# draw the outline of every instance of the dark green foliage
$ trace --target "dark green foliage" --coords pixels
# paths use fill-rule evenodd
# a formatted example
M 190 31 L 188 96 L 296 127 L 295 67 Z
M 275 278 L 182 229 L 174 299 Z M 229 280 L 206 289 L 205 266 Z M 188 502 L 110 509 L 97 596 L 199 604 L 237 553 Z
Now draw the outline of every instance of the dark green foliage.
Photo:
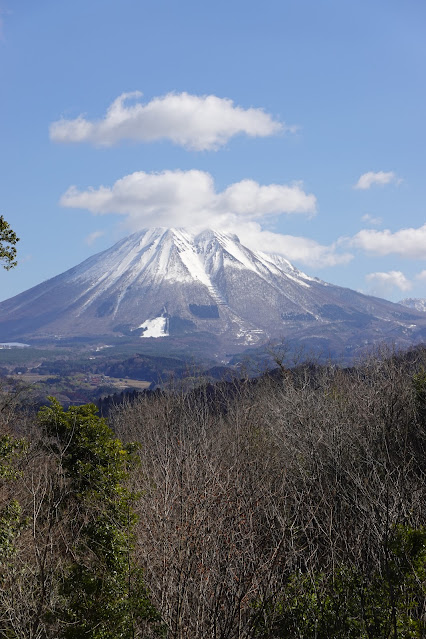
M 73 530 L 74 541 L 69 553 L 69 562 L 60 587 L 63 604 L 56 614 L 61 618 L 61 637 L 68 639 L 113 639 L 134 637 L 135 622 L 157 620 L 156 612 L 150 604 L 142 579 L 141 571 L 136 567 L 132 558 L 133 542 L 132 530 L 135 520 L 132 504 L 136 496 L 125 487 L 130 464 L 135 461 L 131 446 L 124 447 L 120 441 L 114 437 L 105 420 L 96 416 L 95 405 L 74 406 L 65 411 L 57 401 L 52 399 L 52 406 L 41 408 L 38 419 L 48 435 L 56 438 L 63 454 L 62 465 L 68 479 L 68 492 L 66 507 L 72 518 L 70 524 Z
M 425 597 L 426 562 L 426 528 L 415 530 L 399 525 L 393 531 L 388 559 L 384 553 L 383 564 L 371 574 L 365 573 L 358 568 L 343 566 L 337 569 L 334 574 L 295 574 L 290 576 L 279 602 L 269 607 L 257 636 L 272 639 L 297 639 L 301 636 L 305 639 L 386 639 L 390 637 L 397 639 L 422 639 L 426 634 L 426 623 L 421 618 L 421 603 Z
M 190 304 L 189 309 L 192 314 L 202 319 L 215 319 L 219 318 L 219 311 L 217 305 L 204 305 Z
M 188 362 L 182 359 L 167 357 L 154 357 L 142 354 L 137 354 L 130 358 L 120 362 L 113 362 L 110 366 L 104 367 L 104 372 L 109 376 L 118 378 L 127 377 L 134 379 L 152 381 L 156 383 L 162 378 L 165 379 L 172 375 L 178 377 L 184 376 L 188 369 Z
M 14 541 L 20 530 L 25 523 L 22 517 L 22 511 L 21 506 L 17 500 L 7 496 L 5 501 L 0 509 L 0 571 L 3 562 L 13 556 L 15 552 L 15 546 Z M 22 454 L 26 447 L 24 440 L 17 440 L 8 435 L 4 435 L 0 437 L 0 485 L 6 482 L 8 483 L 15 479 L 19 476 L 19 472 L 15 466 L 15 462 Z M 1 571 L 0 573 L 0 584 L 1 582 Z
M 170 316 L 168 323 L 168 327 L 170 336 L 177 336 L 184 335 L 193 331 L 196 327 L 195 323 L 190 320 L 176 316 Z
M 118 494 L 123 498 L 130 499 L 130 495 L 121 487 L 121 483 L 126 479 L 128 472 L 128 466 L 132 459 L 131 451 L 123 446 L 120 441 L 116 439 L 104 420 L 96 416 L 97 408 L 94 404 L 88 404 L 81 406 L 71 406 L 66 412 L 57 400 L 51 398 L 51 406 L 41 408 L 39 412 L 39 421 L 48 435 L 56 437 L 61 445 L 66 444 L 66 454 L 63 460 L 63 464 L 71 481 L 70 490 L 81 495 L 89 493 L 114 502 Z
M 23 439 L 17 440 L 8 435 L 2 435 L 0 438 L 0 480 L 12 479 L 16 477 L 17 471 L 14 466 L 14 461 L 22 454 L 26 447 L 26 443 Z
M 7 496 L 0 509 L 0 587 L 3 581 L 3 570 L 5 563 L 13 557 L 16 551 L 15 540 L 21 529 L 25 524 L 25 520 L 22 517 L 22 510 L 21 506 L 17 500 Z M 25 444 L 23 440 L 16 440 L 8 435 L 4 435 L 0 437 L 0 483 L 9 482 L 18 477 L 19 473 L 15 466 L 15 461 L 23 452 L 25 448 Z
M 96 314 L 97 317 L 104 317 L 112 314 L 115 308 L 117 303 L 116 299 L 112 300 L 108 300 L 102 303 L 97 307 Z
M 0 514 L 0 584 L 1 582 L 1 565 L 15 554 L 16 550 L 14 541 L 21 528 L 25 523 L 22 519 L 22 512 L 21 507 L 17 500 L 10 500 L 8 504 L 1 509 Z
M 8 222 L 4 218 L 3 216 L 0 216 L 0 262 L 3 262 L 3 266 L 7 271 L 17 265 L 16 256 L 16 244 L 19 240 L 16 234 L 11 228 Z

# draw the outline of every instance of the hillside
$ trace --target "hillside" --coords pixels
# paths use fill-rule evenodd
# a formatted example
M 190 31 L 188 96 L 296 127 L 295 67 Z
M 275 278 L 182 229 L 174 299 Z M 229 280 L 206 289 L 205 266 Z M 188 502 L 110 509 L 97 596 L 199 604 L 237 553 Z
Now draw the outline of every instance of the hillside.
M 108 424 L 97 416 L 93 405 L 64 409 L 55 401 L 36 417 L 8 397 L 0 397 L 0 633 L 6 636 L 114 639 L 118 636 L 175 639 L 378 639 L 406 637 L 423 639 L 426 631 L 426 491 L 426 350 L 420 348 L 401 355 L 384 348 L 350 369 L 301 363 L 296 369 L 281 368 L 254 381 L 243 380 L 213 385 L 201 381 L 197 388 L 176 387 L 134 397 L 109 411 Z
M 153 348 L 147 344 L 164 342 L 172 353 L 181 348 L 189 355 L 212 357 L 225 362 L 230 356 L 246 349 L 261 346 L 273 339 L 284 339 L 293 348 L 303 347 L 326 355 L 348 358 L 358 354 L 370 345 L 385 341 L 407 346 L 426 340 L 426 313 L 330 284 L 302 273 L 281 256 L 251 251 L 240 243 L 237 237 L 210 230 L 195 235 L 186 230 L 161 228 L 142 231 L 123 239 L 111 248 L 65 272 L 0 304 L 0 340 L 44 343 L 100 341 L 115 346 L 121 341 L 141 345 L 142 349 Z

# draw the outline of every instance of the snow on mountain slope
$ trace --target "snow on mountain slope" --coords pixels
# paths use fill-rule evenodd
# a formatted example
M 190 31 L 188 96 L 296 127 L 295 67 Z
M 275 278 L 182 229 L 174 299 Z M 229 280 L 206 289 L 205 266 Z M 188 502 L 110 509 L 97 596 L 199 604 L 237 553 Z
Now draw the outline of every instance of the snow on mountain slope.
M 422 298 L 406 298 L 398 302 L 400 304 L 409 308 L 417 310 L 417 311 L 426 312 L 426 299 Z
M 300 340 L 309 345 L 325 344 L 325 348 L 358 349 L 367 344 L 383 339 L 411 343 L 425 338 L 426 319 L 423 314 L 386 301 L 329 284 L 301 272 L 283 257 L 262 251 L 254 252 L 242 245 L 236 236 L 210 230 L 195 234 L 185 229 L 154 228 L 135 233 L 66 272 L 0 304 L 0 340 L 66 337 L 123 336 L 137 340 L 143 337 L 186 339 L 191 336 L 210 336 L 206 341 L 211 349 L 212 339 L 217 353 L 232 352 L 249 345 L 258 345 L 274 338 Z
M 156 338 L 161 337 L 167 337 L 169 334 L 167 324 L 168 326 L 168 321 L 166 317 L 159 317 L 149 320 L 147 320 L 142 324 L 138 327 L 144 331 L 141 337 L 152 337 Z

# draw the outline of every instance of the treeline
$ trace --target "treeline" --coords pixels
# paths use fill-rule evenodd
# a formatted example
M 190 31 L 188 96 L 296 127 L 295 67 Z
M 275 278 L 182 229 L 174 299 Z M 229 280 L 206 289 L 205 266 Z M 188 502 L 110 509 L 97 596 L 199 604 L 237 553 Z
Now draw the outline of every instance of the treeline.
M 11 404 L 1 412 L 3 433 L 0 442 L 0 637 L 111 639 L 160 636 L 170 639 L 376 639 L 419 638 L 426 637 L 426 350 L 420 349 L 401 357 L 388 351 L 375 354 L 353 368 L 301 366 L 292 371 L 278 357 L 279 371 L 258 380 L 200 386 L 197 390 L 177 387 L 137 397 L 109 411 L 108 424 L 95 415 L 95 407 L 86 406 L 64 410 L 56 401 L 35 419 L 16 412 Z
M 81 372 L 96 374 L 103 374 L 113 377 L 127 377 L 157 383 L 160 379 L 170 375 L 181 376 L 187 374 L 189 363 L 183 359 L 168 357 L 137 354 L 131 357 L 123 359 L 121 355 L 98 356 L 92 360 L 80 356 L 73 359 L 48 359 L 31 371 L 43 375 L 59 375 L 63 376 Z

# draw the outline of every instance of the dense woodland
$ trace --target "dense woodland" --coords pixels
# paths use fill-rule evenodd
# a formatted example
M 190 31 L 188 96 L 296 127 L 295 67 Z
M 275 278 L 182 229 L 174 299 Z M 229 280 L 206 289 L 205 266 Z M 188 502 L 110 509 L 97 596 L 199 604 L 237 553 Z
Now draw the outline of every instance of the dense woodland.
M 56 400 L 35 415 L 9 394 L 2 396 L 0 451 L 0 636 L 9 639 L 126 639 L 160 637 L 171 639 L 332 639 L 386 639 L 426 637 L 426 348 L 403 354 L 380 350 L 351 369 L 309 364 L 289 368 L 277 353 L 278 370 L 256 379 L 180 388 L 176 385 L 161 392 L 143 394 L 109 410 L 107 423 L 90 404 L 65 410 Z

